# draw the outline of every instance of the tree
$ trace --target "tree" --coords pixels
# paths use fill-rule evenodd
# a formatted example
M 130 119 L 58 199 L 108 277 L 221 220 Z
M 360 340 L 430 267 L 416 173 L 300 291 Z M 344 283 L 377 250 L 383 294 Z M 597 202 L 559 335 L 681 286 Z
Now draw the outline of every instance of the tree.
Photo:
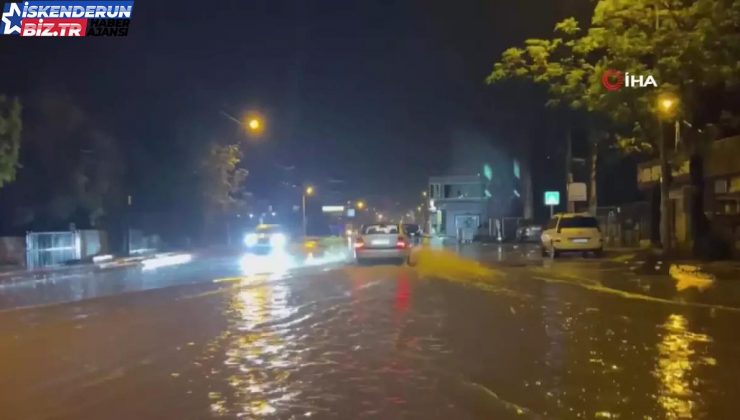
M 650 144 L 653 150 L 663 151 L 667 148 L 662 133 L 664 123 L 657 117 L 657 95 L 662 91 L 671 91 L 679 98 L 681 105 L 671 118 L 681 124 L 685 121 L 706 133 L 713 132 L 719 135 L 737 125 L 738 119 L 736 101 L 740 76 L 740 35 L 737 30 L 740 19 L 740 0 L 675 0 L 660 2 L 646 0 L 626 2 L 603 0 L 597 4 L 589 31 L 574 45 L 574 51 L 581 56 L 600 57 L 595 63 L 600 74 L 610 66 L 638 74 L 652 74 L 661 84 L 659 91 L 653 92 L 636 89 L 623 89 L 607 93 L 593 77 L 586 95 L 597 105 L 595 109 L 610 116 L 625 128 L 632 122 L 632 131 L 620 139 L 620 145 Z M 668 194 L 671 173 L 667 153 L 661 153 L 661 242 L 665 250 L 670 250 L 673 235 L 669 219 Z M 701 209 L 703 190 L 702 175 L 691 176 L 694 184 L 694 209 L 691 226 L 698 228 L 703 225 L 703 213 Z M 684 142 L 684 154 L 694 155 L 690 160 L 696 164 L 702 160 L 698 155 L 704 147 L 696 142 Z M 677 154 L 672 157 L 674 166 L 686 159 Z M 698 241 L 704 232 L 694 229 L 694 239 Z M 702 165 L 692 165 L 692 173 L 699 169 Z
M 737 95 L 740 76 L 740 35 L 736 29 L 740 19 L 740 0 L 636 0 L 632 1 L 600 0 L 596 5 L 588 31 L 583 32 L 575 18 L 566 19 L 555 26 L 556 36 L 551 39 L 526 40 L 524 48 L 510 48 L 505 51 L 488 79 L 489 83 L 515 77 L 546 84 L 551 95 L 550 105 L 566 104 L 569 108 L 584 110 L 600 130 L 606 131 L 614 146 L 624 152 L 646 151 L 653 153 L 664 140 L 659 136 L 662 125 L 657 117 L 655 90 L 626 88 L 616 91 L 607 91 L 602 85 L 601 77 L 607 69 L 616 69 L 634 74 L 650 74 L 659 81 L 661 91 L 672 90 L 681 100 L 681 107 L 676 117 L 698 128 L 719 127 L 730 128 L 738 125 L 737 107 L 728 106 Z M 664 248 L 670 246 L 667 212 L 667 185 L 663 185 L 662 198 L 661 231 Z M 670 172 L 667 165 L 662 165 L 662 179 L 669 182 Z
M 598 154 L 598 140 L 603 137 L 595 123 L 598 119 L 584 99 L 589 85 L 587 76 L 592 66 L 585 58 L 577 55 L 573 50 L 578 40 L 577 35 L 581 31 L 575 18 L 569 18 L 555 25 L 556 38 L 550 39 L 527 39 L 523 48 L 513 47 L 504 51 L 499 62 L 494 64 L 494 69 L 487 79 L 487 83 L 492 84 L 511 79 L 524 79 L 547 86 L 549 97 L 545 105 L 563 110 L 568 120 L 566 128 L 566 183 L 572 181 L 570 173 L 571 158 L 570 154 L 573 128 L 571 122 L 575 116 L 585 117 L 589 120 L 592 133 L 588 135 L 592 145 L 591 185 L 589 203 L 596 210 L 596 161 Z
M 52 93 L 44 93 L 37 95 L 31 94 L 25 99 L 23 141 L 23 147 L 18 159 L 20 163 L 14 183 L 3 189 L 0 212 L 4 229 L 17 231 L 67 228 L 71 222 L 80 227 L 99 227 L 106 223 L 106 216 L 114 203 L 123 201 L 121 190 L 124 173 L 124 160 L 117 140 L 99 128 L 95 119 L 76 104 L 70 96 Z
M 0 188 L 5 184 L 11 182 L 15 179 L 20 149 L 22 124 L 21 117 L 21 106 L 19 100 L 15 98 L 11 100 L 4 96 L 0 96 Z
M 248 174 L 247 170 L 239 167 L 242 157 L 242 152 L 238 144 L 224 145 L 213 143 L 209 145 L 206 157 L 202 160 L 201 183 L 201 189 L 204 199 L 205 228 L 209 230 L 213 229 L 213 223 L 218 216 L 224 216 L 243 206 L 243 199 L 240 195 L 243 184 Z

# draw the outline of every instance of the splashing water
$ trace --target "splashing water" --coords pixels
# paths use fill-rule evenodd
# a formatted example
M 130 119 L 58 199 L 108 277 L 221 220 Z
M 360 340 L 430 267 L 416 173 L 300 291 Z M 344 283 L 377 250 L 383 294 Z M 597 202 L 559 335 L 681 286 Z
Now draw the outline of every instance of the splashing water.
M 689 265 L 671 265 L 669 271 L 670 276 L 676 281 L 676 290 L 681 291 L 693 287 L 701 291 L 705 290 L 714 284 L 715 277 L 710 274 L 702 272 L 698 267 Z
M 440 278 L 445 280 L 466 283 L 484 283 L 504 275 L 503 273 L 485 266 L 476 261 L 467 259 L 460 256 L 453 251 L 441 249 L 421 248 L 412 254 L 411 260 L 417 271 L 420 278 Z

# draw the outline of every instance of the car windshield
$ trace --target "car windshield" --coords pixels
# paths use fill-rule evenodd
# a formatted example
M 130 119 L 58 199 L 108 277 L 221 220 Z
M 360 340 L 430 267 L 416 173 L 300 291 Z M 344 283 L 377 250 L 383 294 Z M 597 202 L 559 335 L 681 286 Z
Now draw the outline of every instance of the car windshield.
M 598 228 L 598 224 L 597 220 L 593 217 L 576 216 L 574 217 L 563 217 L 560 223 L 560 228 Z
M 367 235 L 378 234 L 395 234 L 399 233 L 398 225 L 375 224 L 373 225 L 368 225 L 364 227 L 362 233 Z

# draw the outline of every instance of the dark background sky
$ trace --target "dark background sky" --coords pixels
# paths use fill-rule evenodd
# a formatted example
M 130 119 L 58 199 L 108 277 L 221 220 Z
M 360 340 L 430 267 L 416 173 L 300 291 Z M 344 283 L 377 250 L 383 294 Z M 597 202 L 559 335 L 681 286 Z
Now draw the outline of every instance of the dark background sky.
M 107 131 L 120 140 L 134 159 L 127 169 L 133 188 L 142 183 L 142 174 L 152 162 L 177 165 L 178 149 L 184 144 L 216 138 L 235 138 L 240 135 L 234 124 L 218 113 L 222 109 L 237 115 L 248 109 L 258 109 L 268 117 L 269 133 L 257 143 L 248 144 L 246 162 L 250 170 L 249 189 L 262 194 L 276 176 L 274 162 L 295 165 L 298 178 L 316 182 L 330 176 L 348 181 L 346 187 L 359 197 L 386 192 L 398 197 L 423 188 L 429 175 L 446 172 L 460 132 L 471 132 L 503 149 L 514 141 L 501 126 L 512 102 L 539 104 L 539 99 L 489 89 L 483 82 L 503 48 L 521 43 L 527 37 L 550 35 L 555 22 L 570 15 L 588 16 L 593 4 L 585 0 L 449 1 L 302 1 L 251 0 L 209 2 L 205 1 L 136 1 L 130 34 L 127 38 L 71 39 L 2 39 L 2 92 L 23 95 L 49 91 L 67 93 Z M 520 121 L 547 132 L 547 122 L 541 115 L 525 116 Z

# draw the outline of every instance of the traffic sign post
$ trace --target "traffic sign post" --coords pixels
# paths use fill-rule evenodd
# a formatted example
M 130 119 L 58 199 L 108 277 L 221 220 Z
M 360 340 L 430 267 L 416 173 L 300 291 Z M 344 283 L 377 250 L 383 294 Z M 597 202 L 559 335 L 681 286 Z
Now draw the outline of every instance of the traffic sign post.
M 550 207 L 550 217 L 552 217 L 554 213 L 554 207 L 560 204 L 560 191 L 545 191 L 544 196 L 544 204 Z

